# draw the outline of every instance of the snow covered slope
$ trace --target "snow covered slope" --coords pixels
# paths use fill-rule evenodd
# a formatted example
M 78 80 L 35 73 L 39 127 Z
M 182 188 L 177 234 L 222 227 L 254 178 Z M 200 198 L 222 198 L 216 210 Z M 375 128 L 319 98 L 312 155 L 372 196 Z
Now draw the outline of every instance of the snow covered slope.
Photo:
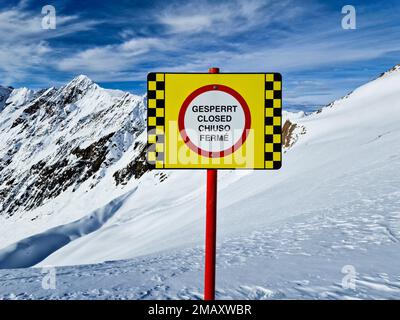
M 285 113 L 292 123 L 287 129 L 291 138 L 285 150 L 282 169 L 276 172 L 266 171 L 220 171 L 218 183 L 218 240 L 220 244 L 218 294 L 219 298 L 292 298 L 395 297 L 400 295 L 400 280 L 397 266 L 400 256 L 400 138 L 400 70 L 395 68 L 377 79 L 357 89 L 347 96 L 310 115 Z M 123 184 L 116 185 L 116 172 L 124 175 L 139 168 L 138 164 L 126 166 L 133 159 L 139 159 L 142 151 L 128 148 L 90 189 L 84 182 L 75 191 L 68 189 L 39 206 L 2 220 L 0 226 L 0 243 L 4 248 L 0 253 L 0 260 L 23 252 L 31 257 L 37 254 L 32 236 L 39 238 L 50 234 L 53 227 L 69 231 L 72 224 L 108 208 L 115 198 L 123 199 L 108 218 L 101 220 L 101 225 L 90 232 L 63 232 L 69 241 L 57 248 L 45 248 L 47 257 L 37 265 L 75 265 L 125 259 L 133 260 L 66 269 L 84 273 L 88 282 L 81 282 L 74 287 L 62 287 L 55 297 L 65 294 L 70 298 L 83 297 L 97 278 L 105 292 L 96 291 L 93 295 L 97 297 L 152 298 L 195 298 L 201 296 L 202 244 L 204 240 L 205 171 L 153 171 L 137 177 L 122 178 Z M 340 286 L 343 277 L 342 268 L 349 264 L 356 269 L 359 289 L 351 291 Z M 115 279 L 101 282 L 103 269 L 115 270 Z M 133 268 L 130 283 L 120 268 Z M 145 137 L 144 132 L 135 138 L 137 142 L 144 143 Z M 114 291 L 115 282 L 125 283 Z M 65 277 L 65 285 L 74 279 Z
M 356 90 L 352 94 L 317 113 L 296 120 L 297 125 L 307 132 L 285 153 L 283 169 L 278 172 L 258 171 L 251 172 L 223 171 L 219 172 L 219 234 L 221 238 L 234 234 L 245 233 L 280 220 L 314 211 L 322 211 L 340 205 L 344 207 L 354 201 L 367 200 L 397 190 L 396 178 L 400 181 L 399 167 L 400 133 L 400 72 L 395 72 L 380 78 Z M 205 173 L 200 171 L 177 171 L 165 173 L 169 176 L 161 184 L 154 178 L 157 172 L 148 173 L 137 183 L 138 189 L 124 204 L 113 218 L 101 229 L 68 245 L 50 257 L 43 263 L 58 264 L 71 264 L 100 262 L 106 260 L 123 259 L 196 243 L 203 243 Z

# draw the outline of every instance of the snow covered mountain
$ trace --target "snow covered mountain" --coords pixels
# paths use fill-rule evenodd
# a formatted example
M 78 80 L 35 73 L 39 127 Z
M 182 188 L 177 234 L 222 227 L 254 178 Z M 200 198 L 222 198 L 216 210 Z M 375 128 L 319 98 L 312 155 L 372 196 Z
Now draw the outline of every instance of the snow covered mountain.
M 45 298 L 201 298 L 205 200 L 205 171 L 148 171 L 144 159 L 144 98 L 102 89 L 84 77 L 78 77 L 65 87 L 37 92 L 11 93 L 0 116 L 1 143 L 0 148 L 1 165 L 0 268 L 64 265 L 59 287 L 52 293 L 37 288 L 40 271 L 30 270 L 0 272 L 8 287 L 0 286 L 0 297 Z M 218 183 L 218 265 L 217 298 L 389 298 L 400 297 L 400 280 L 398 264 L 400 257 L 400 97 L 400 68 L 396 67 L 311 115 L 285 113 L 283 168 L 278 171 L 220 171 Z M 356 289 L 342 285 L 347 270 L 354 270 Z M 17 279 L 33 279 L 22 289 Z
M 86 191 L 94 187 L 103 177 L 107 168 L 118 162 L 127 151 L 134 148 L 134 142 L 139 134 L 144 130 L 145 109 L 144 98 L 120 91 L 102 89 L 85 76 L 78 76 L 65 86 L 59 89 L 51 88 L 34 92 L 25 88 L 11 91 L 1 115 L 0 132 L 2 139 L 0 147 L 0 215 L 7 217 L 34 209 L 55 198 L 68 189 L 74 191 L 78 189 Z M 122 182 L 125 176 L 116 172 L 116 182 Z M 34 215 L 29 219 L 37 219 Z

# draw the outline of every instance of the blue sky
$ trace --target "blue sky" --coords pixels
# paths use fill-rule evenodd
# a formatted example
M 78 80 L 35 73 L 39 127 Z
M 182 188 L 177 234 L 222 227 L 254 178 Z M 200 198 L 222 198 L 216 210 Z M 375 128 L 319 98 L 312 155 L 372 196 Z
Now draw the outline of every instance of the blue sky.
M 289 0 L 273 1 L 267 0 L 191 1 L 134 1 L 130 0 L 80 1 L 73 0 L 53 1 L 24 0 L 20 1 L 0 0 L 0 84 L 36 88 L 62 85 L 78 74 L 85 74 L 104 87 L 126 90 L 139 94 L 144 93 L 146 74 L 151 71 L 205 72 L 209 66 L 219 66 L 223 72 L 268 71 L 282 72 L 284 82 L 284 105 L 292 107 L 309 107 L 323 105 L 349 92 L 359 85 L 374 78 L 400 61 L 400 1 L 303 1 Z M 342 15 L 341 10 L 345 4 L 354 5 L 357 15 L 357 30 L 344 30 L 341 26 Z M 54 30 L 42 30 L 42 7 L 49 4 L 56 8 L 58 27 Z

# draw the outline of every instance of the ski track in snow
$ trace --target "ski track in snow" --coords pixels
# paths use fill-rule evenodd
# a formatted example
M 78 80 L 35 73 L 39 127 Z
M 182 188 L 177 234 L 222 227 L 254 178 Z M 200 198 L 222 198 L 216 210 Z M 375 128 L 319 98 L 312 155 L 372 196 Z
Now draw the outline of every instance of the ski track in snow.
M 365 299 L 400 298 L 400 270 L 397 265 L 400 260 L 400 192 L 392 192 L 372 199 L 352 201 L 345 206 L 332 207 L 318 212 L 311 211 L 248 234 L 226 239 L 218 245 L 217 270 L 217 299 Z M 0 299 L 202 299 L 203 247 L 190 248 L 150 255 L 129 260 L 105 262 L 100 264 L 63 267 L 57 268 L 57 290 L 44 290 L 41 286 L 43 275 L 40 268 L 0 270 Z M 356 271 L 356 289 L 342 288 L 342 280 L 345 275 L 342 271 L 344 265 L 353 265 Z M 387 257 L 383 262 L 378 258 L 383 254 Z

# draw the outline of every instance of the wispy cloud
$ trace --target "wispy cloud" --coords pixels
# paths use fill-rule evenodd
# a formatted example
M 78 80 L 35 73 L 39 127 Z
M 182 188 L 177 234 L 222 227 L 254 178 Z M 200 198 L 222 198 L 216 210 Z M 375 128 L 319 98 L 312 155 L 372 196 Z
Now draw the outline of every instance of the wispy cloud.
M 143 81 L 147 72 L 156 70 L 173 71 L 205 71 L 208 66 L 218 66 L 227 71 L 278 71 L 284 73 L 286 97 L 290 103 L 324 103 L 365 80 L 378 68 L 383 71 L 386 66 L 381 59 L 393 63 L 386 58 L 395 56 L 400 50 L 398 39 L 400 31 L 395 8 L 399 9 L 399 3 L 393 2 L 386 8 L 367 1 L 357 5 L 357 30 L 342 30 L 341 25 L 341 5 L 314 0 L 300 2 L 293 0 L 254 0 L 206 1 L 197 0 L 179 1 L 126 2 L 104 1 L 99 6 L 87 8 L 81 6 L 77 14 L 77 0 L 69 0 L 70 8 L 57 10 L 57 30 L 41 30 L 40 6 L 33 13 L 31 0 L 0 11 L 0 32 L 2 40 L 0 44 L 0 75 L 3 83 L 19 80 L 35 82 L 39 76 L 58 80 L 83 72 L 100 82 Z M 353 69 L 352 76 L 335 70 Z M 364 71 L 356 72 L 356 67 Z
M 80 52 L 72 56 L 61 60 L 56 66 L 61 70 L 79 72 L 82 70 L 92 73 L 104 73 L 106 70 L 109 78 L 109 72 L 116 72 L 125 70 L 133 63 L 144 62 L 144 55 L 150 55 L 152 50 L 167 50 L 168 46 L 166 42 L 158 38 L 134 38 L 117 45 L 108 45 L 100 47 L 91 48 Z
M 174 68 L 178 70 L 190 67 L 191 72 L 204 68 L 211 63 L 220 65 L 228 70 L 263 70 L 272 68 L 283 71 L 290 71 L 370 59 L 378 57 L 399 48 L 394 42 L 389 47 L 386 41 L 394 40 L 394 36 L 381 28 L 367 32 L 359 30 L 350 35 L 340 28 L 340 10 L 333 16 L 334 24 L 325 22 L 326 16 L 317 15 L 320 4 L 315 4 L 309 8 L 297 6 L 293 1 L 229 1 L 214 5 L 210 2 L 200 3 L 172 4 L 148 17 L 148 21 L 155 21 L 163 27 L 157 35 L 151 34 L 129 39 L 117 44 L 83 50 L 61 60 L 57 66 L 64 71 L 74 71 L 82 68 L 90 72 L 109 71 L 114 72 L 130 70 L 137 74 L 144 65 L 149 66 Z M 130 35 L 125 29 L 124 35 Z
M 135 31 L 124 29 L 118 34 L 124 39 L 120 43 L 82 50 L 60 60 L 56 65 L 60 70 L 76 72 L 83 69 L 90 75 L 102 81 L 109 80 L 136 80 L 143 79 L 146 72 L 155 67 L 171 70 L 176 68 L 180 70 L 184 67 L 193 66 L 190 70 L 204 68 L 208 65 L 206 59 L 210 60 L 219 57 L 223 60 L 230 59 L 242 54 L 239 43 L 246 39 L 245 33 L 256 33 L 279 19 L 289 19 L 301 14 L 301 10 L 294 5 L 289 6 L 289 1 L 278 2 L 253 0 L 243 1 L 224 1 L 216 5 L 212 2 L 178 4 L 173 3 L 149 14 L 147 23 L 153 24 L 159 28 L 157 34 L 150 33 L 134 37 Z
M 294 12 L 293 7 L 288 6 L 288 1 L 270 1 L 266 0 L 262 1 L 258 0 L 239 1 L 220 2 L 198 2 L 195 6 L 193 2 L 187 2 L 184 4 L 174 4 L 164 9 L 158 16 L 158 21 L 165 26 L 170 33 L 183 33 L 190 34 L 203 32 L 220 36 L 235 34 L 253 29 L 256 25 L 267 25 L 278 19 L 278 15 L 286 17 Z
M 58 28 L 55 30 L 43 30 L 41 26 L 42 17 L 40 8 L 35 12 L 27 10 L 28 1 L 20 1 L 16 6 L 0 11 L 0 75 L 3 84 L 12 84 L 12 82 L 24 79 L 28 77 L 34 77 L 34 69 L 42 69 L 51 68 L 52 64 L 54 50 L 48 42 L 52 39 L 61 38 L 69 34 L 90 29 L 96 25 L 97 21 L 80 21 L 79 16 L 75 15 L 65 16 L 61 15 L 57 16 L 57 22 Z

